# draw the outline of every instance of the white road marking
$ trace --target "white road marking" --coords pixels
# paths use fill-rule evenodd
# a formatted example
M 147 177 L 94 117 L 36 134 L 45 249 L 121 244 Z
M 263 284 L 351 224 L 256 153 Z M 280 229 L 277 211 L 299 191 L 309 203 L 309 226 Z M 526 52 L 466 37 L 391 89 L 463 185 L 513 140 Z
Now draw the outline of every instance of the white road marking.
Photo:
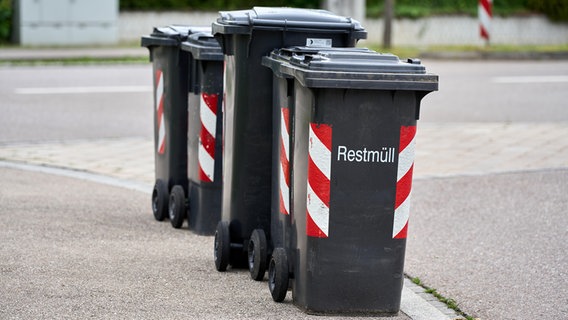
M 568 82 L 568 75 L 550 75 L 546 76 L 517 76 L 495 77 L 491 79 L 493 83 L 513 84 L 526 83 L 524 84 L 533 83 L 559 83 Z
M 14 91 L 15 94 L 28 95 L 37 95 L 60 94 L 77 94 L 100 93 L 127 93 L 150 92 L 153 90 L 152 86 L 88 86 L 83 87 L 56 87 L 16 88 Z

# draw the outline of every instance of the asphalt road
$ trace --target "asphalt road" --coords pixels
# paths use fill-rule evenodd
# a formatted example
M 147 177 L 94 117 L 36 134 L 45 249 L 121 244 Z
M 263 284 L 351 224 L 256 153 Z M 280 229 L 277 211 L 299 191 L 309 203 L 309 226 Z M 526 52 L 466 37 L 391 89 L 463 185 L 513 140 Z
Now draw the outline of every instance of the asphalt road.
M 423 101 L 421 116 L 422 122 L 549 122 L 568 121 L 567 97 L 568 83 L 568 61 L 453 61 L 449 62 L 439 61 L 424 61 L 428 71 L 440 75 L 439 91 L 428 95 Z
M 151 137 L 153 108 L 151 68 L 149 65 L 113 65 L 111 66 L 68 66 L 20 67 L 0 68 L 0 94 L 3 100 L 0 106 L 1 115 L 0 119 L 0 142 L 35 142 L 40 141 L 127 137 Z
M 152 137 L 152 90 L 151 65 L 144 65 L 16 67 L 0 67 L 0 94 L 2 98 L 0 124 L 0 143 L 28 141 L 125 137 Z M 456 62 L 424 61 L 427 70 L 440 76 L 440 91 L 430 94 L 422 102 L 421 122 L 549 122 L 568 121 L 568 109 L 566 105 L 566 91 L 568 87 L 568 61 L 542 61 L 538 62 L 524 61 L 460 61 Z

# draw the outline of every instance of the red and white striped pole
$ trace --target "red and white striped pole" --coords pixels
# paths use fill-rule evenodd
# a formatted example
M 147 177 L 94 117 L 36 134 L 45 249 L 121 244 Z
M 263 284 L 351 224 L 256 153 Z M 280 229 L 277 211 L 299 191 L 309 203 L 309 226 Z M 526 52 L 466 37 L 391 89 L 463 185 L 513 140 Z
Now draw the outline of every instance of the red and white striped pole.
M 480 36 L 486 40 L 486 44 L 488 45 L 490 40 L 491 23 L 492 15 L 492 0 L 479 0 L 478 9 L 478 13 L 480 24 Z

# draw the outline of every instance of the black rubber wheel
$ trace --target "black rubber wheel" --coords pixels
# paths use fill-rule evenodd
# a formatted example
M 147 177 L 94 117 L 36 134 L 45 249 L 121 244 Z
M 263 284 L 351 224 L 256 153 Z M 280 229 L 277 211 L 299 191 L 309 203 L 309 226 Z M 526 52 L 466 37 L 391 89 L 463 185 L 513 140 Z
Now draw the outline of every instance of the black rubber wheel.
M 169 199 L 169 217 L 172 227 L 177 228 L 175 229 L 181 228 L 186 215 L 185 194 L 184 190 L 182 186 L 177 185 L 172 188 Z
M 166 185 L 163 180 L 157 179 L 152 194 L 152 209 L 154 217 L 157 221 L 163 221 L 167 217 L 168 211 L 168 190 Z
M 217 226 L 215 234 L 214 247 L 214 257 L 216 269 L 221 272 L 226 271 L 229 264 L 230 258 L 230 238 L 229 223 L 226 221 L 220 221 Z
M 252 233 L 248 246 L 248 266 L 250 274 L 252 279 L 256 281 L 262 281 L 266 270 L 267 262 L 267 242 L 264 230 L 260 229 L 255 229 Z
M 283 248 L 276 248 L 273 252 L 272 257 L 270 261 L 269 268 L 269 275 L 268 284 L 270 292 L 274 301 L 277 302 L 281 302 L 285 299 L 287 292 L 289 284 L 289 273 L 287 257 L 286 252 Z

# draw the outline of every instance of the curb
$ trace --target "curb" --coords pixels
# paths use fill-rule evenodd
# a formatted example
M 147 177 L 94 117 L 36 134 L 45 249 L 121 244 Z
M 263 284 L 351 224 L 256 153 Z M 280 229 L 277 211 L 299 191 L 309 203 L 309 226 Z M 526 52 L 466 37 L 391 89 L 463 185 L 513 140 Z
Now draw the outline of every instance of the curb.
M 0 62 L 4 63 L 15 62 L 32 62 L 37 60 L 41 61 L 45 60 L 62 61 L 70 59 L 91 59 L 95 60 L 137 58 L 143 59 L 149 57 L 146 48 L 129 47 L 131 48 L 59 48 L 49 49 L 41 48 L 33 49 L 11 48 L 0 49 Z M 450 60 L 568 60 L 568 51 L 545 52 L 531 51 L 507 52 L 465 51 L 426 51 L 419 54 L 420 58 L 427 59 Z

